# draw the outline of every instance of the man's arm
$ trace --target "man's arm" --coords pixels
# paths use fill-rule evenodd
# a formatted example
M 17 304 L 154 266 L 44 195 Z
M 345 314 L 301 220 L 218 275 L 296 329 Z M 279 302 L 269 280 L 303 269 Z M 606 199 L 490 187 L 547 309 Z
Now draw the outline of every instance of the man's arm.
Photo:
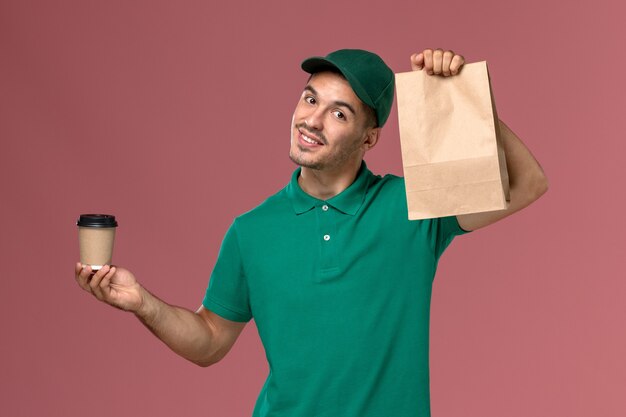
M 139 320 L 156 336 L 177 354 L 200 366 L 207 367 L 219 361 L 227 354 L 244 328 L 246 323 L 227 320 L 201 306 L 195 313 L 186 309 L 168 304 L 146 291 L 146 298 L 141 309 L 135 313 Z
M 465 230 L 475 230 L 496 222 L 528 206 L 546 192 L 548 188 L 548 181 L 540 165 L 520 139 L 499 119 L 500 131 L 508 170 L 510 189 L 510 202 L 507 209 L 495 211 L 462 215 L 456 216 L 460 226 Z
M 195 313 L 186 309 L 167 304 L 150 293 L 138 283 L 131 272 L 122 268 L 106 266 L 92 276 L 92 272 L 89 266 L 83 267 L 79 262 L 75 267 L 76 279 L 81 287 L 101 301 L 123 310 L 133 312 L 146 327 L 176 353 L 194 363 L 201 366 L 209 366 L 223 358 L 233 345 L 246 324 L 227 320 L 201 306 Z
M 548 190 L 548 181 L 540 165 L 523 143 L 503 122 L 499 120 L 500 131 L 507 165 L 510 187 L 510 202 L 507 209 L 495 211 L 462 215 L 456 216 L 461 228 L 468 231 L 487 226 L 516 212 L 531 204 Z M 449 50 L 435 49 L 426 49 L 420 53 L 411 55 L 410 59 L 412 70 L 417 71 L 425 70 L 427 74 L 447 77 L 458 75 L 465 62 L 464 57 Z

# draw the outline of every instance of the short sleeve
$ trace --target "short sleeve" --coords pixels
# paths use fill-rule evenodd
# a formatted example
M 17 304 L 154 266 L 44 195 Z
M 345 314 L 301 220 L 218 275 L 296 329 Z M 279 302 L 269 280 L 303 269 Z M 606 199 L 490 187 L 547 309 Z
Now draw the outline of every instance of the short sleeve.
M 248 322 L 252 317 L 249 301 L 249 291 L 243 266 L 241 253 L 236 230 L 236 223 L 233 223 L 227 232 L 222 243 L 216 263 L 210 278 L 209 284 L 203 302 L 204 307 L 226 319 L 239 322 Z
M 439 218 L 431 219 L 430 239 L 436 259 L 438 260 L 454 238 L 456 236 L 470 232 L 461 228 L 456 217 L 457 216 L 448 216 Z

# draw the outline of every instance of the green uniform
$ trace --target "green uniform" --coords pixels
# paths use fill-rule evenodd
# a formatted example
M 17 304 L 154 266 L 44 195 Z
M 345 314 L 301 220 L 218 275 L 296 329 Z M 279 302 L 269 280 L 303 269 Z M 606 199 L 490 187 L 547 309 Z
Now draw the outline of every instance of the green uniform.
M 454 236 L 464 233 L 454 216 L 420 221 L 408 221 L 403 178 L 391 175 L 382 177 L 372 174 L 363 163 L 353 184 L 337 196 L 325 201 L 304 193 L 297 183 L 300 167 L 295 171 L 289 184 L 256 208 L 236 218 L 225 236 L 203 303 L 206 308 L 229 320 L 244 322 L 254 318 L 265 349 L 270 371 L 256 404 L 252 417 L 424 417 L 430 415 L 429 386 L 429 319 L 432 284 L 439 258 Z

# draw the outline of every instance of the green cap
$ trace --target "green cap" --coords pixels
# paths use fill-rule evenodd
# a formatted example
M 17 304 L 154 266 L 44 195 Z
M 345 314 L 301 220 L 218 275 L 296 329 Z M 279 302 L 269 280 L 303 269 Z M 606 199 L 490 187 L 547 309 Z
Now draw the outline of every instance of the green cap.
M 356 49 L 342 49 L 333 52 L 324 57 L 311 57 L 303 61 L 301 66 L 304 71 L 312 74 L 330 69 L 338 70 L 347 80 L 358 97 L 366 104 L 373 108 L 376 114 L 378 127 L 382 127 L 387 120 L 392 106 L 394 94 L 394 73 L 378 55 L 368 51 Z

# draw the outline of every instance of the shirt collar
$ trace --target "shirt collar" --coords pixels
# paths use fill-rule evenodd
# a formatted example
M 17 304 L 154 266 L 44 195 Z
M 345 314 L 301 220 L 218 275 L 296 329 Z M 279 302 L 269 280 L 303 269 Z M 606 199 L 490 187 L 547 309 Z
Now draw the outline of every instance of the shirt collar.
M 327 200 L 320 200 L 308 194 L 302 190 L 298 183 L 298 178 L 301 171 L 301 167 L 299 167 L 293 172 L 290 183 L 286 186 L 286 191 L 296 214 L 301 214 L 308 211 L 317 206 L 327 204 L 346 214 L 353 215 L 357 213 L 364 201 L 369 184 L 373 175 L 367 167 L 363 160 L 354 182 L 347 188 L 339 194 Z

